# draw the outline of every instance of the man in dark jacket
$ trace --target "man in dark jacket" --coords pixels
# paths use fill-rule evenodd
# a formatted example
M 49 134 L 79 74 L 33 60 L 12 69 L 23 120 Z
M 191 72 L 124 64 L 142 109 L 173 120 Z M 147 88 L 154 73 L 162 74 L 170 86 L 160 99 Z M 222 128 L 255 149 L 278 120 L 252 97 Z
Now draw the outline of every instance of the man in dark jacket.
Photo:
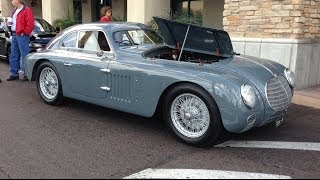
M 30 42 L 30 36 L 34 28 L 34 19 L 33 14 L 31 9 L 25 5 L 25 0 L 12 0 L 12 4 L 15 8 L 12 17 L 12 24 L 11 28 L 12 32 L 11 53 L 10 58 L 10 72 L 11 74 L 7 81 L 19 80 L 19 67 L 23 76 L 22 81 L 27 81 L 28 80 L 24 72 L 24 63 L 26 55 L 30 52 L 29 44 Z

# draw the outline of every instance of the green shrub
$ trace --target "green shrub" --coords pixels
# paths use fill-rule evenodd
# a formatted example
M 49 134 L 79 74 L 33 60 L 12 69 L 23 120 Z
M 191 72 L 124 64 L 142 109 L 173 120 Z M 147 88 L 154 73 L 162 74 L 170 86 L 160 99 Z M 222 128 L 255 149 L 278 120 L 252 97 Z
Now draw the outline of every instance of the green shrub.
M 53 26 L 60 28 L 60 30 L 62 30 L 74 25 L 77 24 L 77 23 L 74 17 L 72 16 L 71 15 L 69 9 L 66 10 L 66 15 L 64 17 L 57 19 L 53 22 Z
M 117 22 L 126 22 L 127 20 L 127 18 L 126 17 L 122 17 L 118 15 L 114 15 L 116 16 L 112 16 L 112 21 Z

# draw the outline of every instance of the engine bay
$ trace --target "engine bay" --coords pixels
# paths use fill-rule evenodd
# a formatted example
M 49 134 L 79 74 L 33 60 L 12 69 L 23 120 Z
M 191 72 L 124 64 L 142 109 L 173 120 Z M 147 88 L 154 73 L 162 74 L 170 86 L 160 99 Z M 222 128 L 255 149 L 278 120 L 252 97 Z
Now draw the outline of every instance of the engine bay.
M 213 53 L 217 55 L 211 55 L 197 52 L 193 52 L 185 50 L 181 53 L 181 49 L 177 48 L 171 48 L 167 46 L 158 46 L 160 47 L 153 48 L 143 53 L 144 58 L 160 59 L 167 60 L 180 61 L 195 63 L 206 64 L 210 64 L 218 62 L 223 59 L 226 58 L 221 56 L 219 51 L 218 49 Z M 181 55 L 180 60 L 179 59 L 180 53 Z

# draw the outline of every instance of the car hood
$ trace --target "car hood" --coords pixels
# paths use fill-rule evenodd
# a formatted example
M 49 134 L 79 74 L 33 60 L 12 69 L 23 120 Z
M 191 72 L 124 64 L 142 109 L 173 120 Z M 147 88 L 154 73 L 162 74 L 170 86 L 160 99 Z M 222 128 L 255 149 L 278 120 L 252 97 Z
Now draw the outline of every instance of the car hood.
M 211 67 L 222 69 L 233 73 L 239 75 L 243 77 L 255 85 L 255 86 L 264 88 L 264 87 L 268 81 L 276 75 L 278 76 L 283 75 L 285 68 L 284 66 L 276 62 L 268 60 L 262 59 L 257 58 L 249 56 L 233 56 L 235 57 L 225 59 L 217 63 L 213 66 Z
M 234 54 L 233 47 L 228 33 L 222 30 L 218 30 L 204 27 L 165 19 L 158 17 L 153 17 L 158 26 L 161 34 L 164 39 L 165 44 L 172 48 L 176 48 L 178 49 L 183 48 L 183 50 L 211 55 L 221 56 L 225 57 L 229 57 Z

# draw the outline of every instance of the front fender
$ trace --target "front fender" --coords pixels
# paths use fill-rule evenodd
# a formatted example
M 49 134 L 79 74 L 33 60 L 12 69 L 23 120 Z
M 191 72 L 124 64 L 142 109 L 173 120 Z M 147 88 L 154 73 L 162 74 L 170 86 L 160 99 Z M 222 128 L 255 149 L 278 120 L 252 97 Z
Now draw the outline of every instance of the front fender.
M 263 118 L 264 114 L 264 106 L 262 98 L 257 88 L 249 81 L 243 77 L 229 72 L 219 72 L 219 74 L 212 74 L 210 78 L 212 80 L 210 89 L 208 88 L 209 92 L 218 106 L 220 112 L 223 125 L 228 132 L 239 133 L 245 131 L 252 127 L 248 121 L 248 118 L 253 115 L 255 116 L 257 120 Z M 252 86 L 255 90 L 257 99 L 257 103 L 255 109 L 251 110 L 247 108 L 242 99 L 241 94 L 241 86 L 244 84 L 248 84 Z M 202 76 L 208 76 L 207 74 Z

